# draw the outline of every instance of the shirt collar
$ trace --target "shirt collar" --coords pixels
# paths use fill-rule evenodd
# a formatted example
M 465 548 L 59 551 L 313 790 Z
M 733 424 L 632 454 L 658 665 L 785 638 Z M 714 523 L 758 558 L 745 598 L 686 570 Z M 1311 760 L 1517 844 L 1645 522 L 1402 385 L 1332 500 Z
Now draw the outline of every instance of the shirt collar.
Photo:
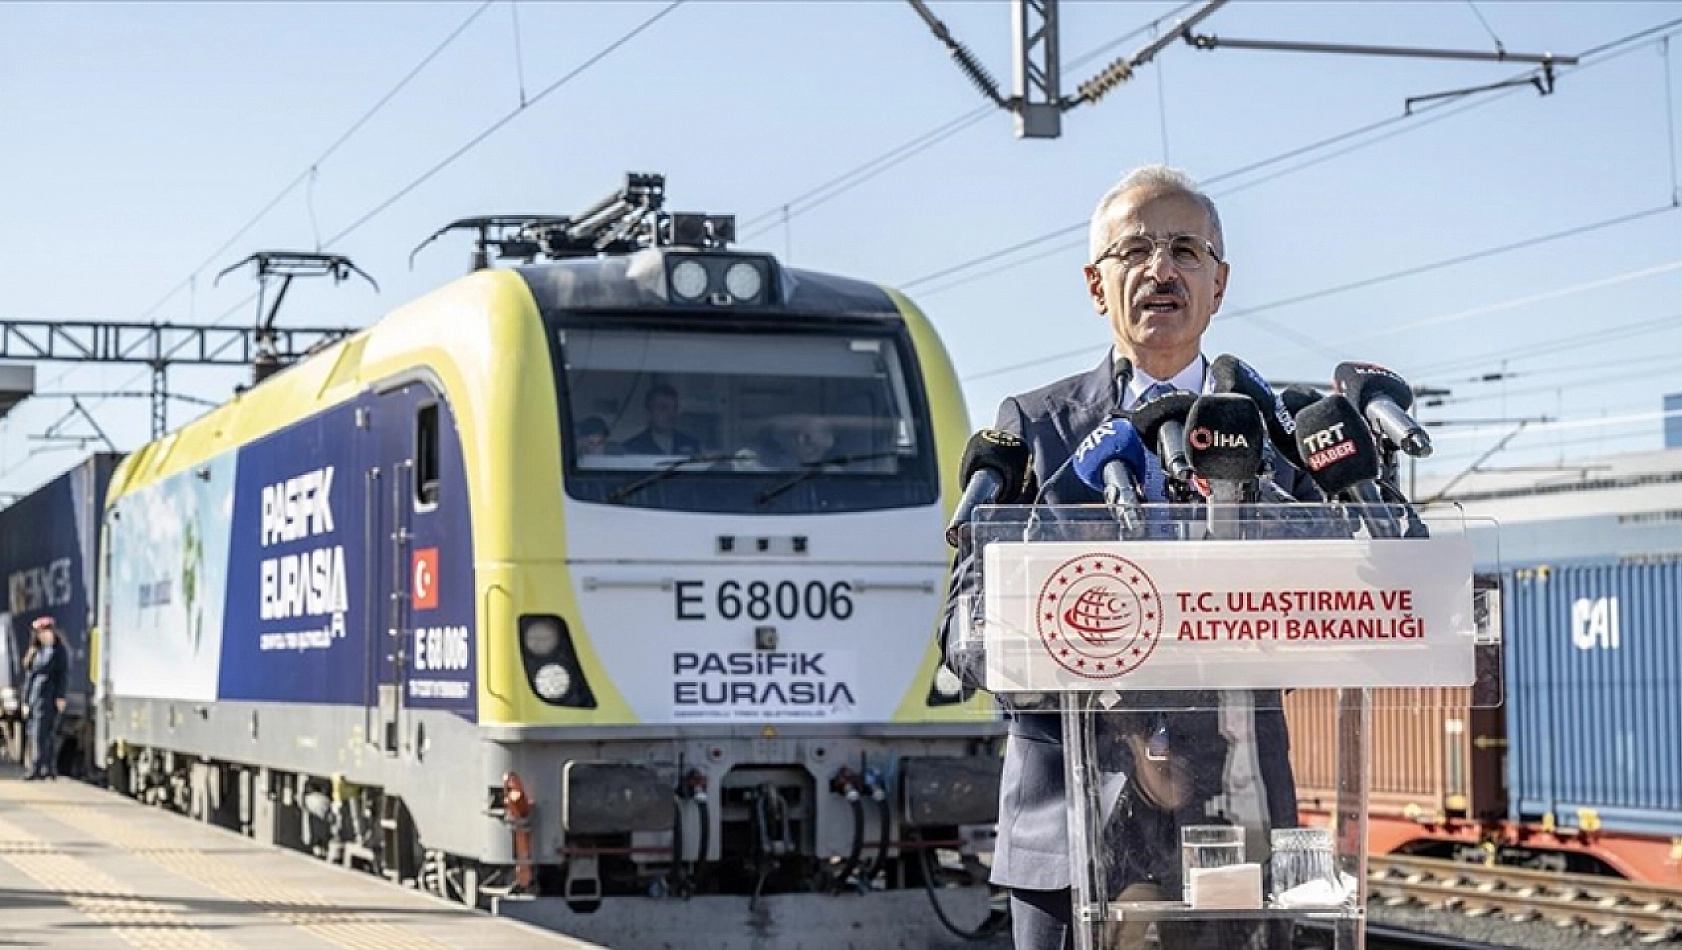
M 1202 395 L 1208 387 L 1207 367 L 1208 363 L 1206 357 L 1200 356 L 1167 382 L 1176 389 Z M 1125 402 L 1128 408 L 1136 406 L 1144 392 L 1160 381 L 1135 366 L 1126 389 Z M 1121 358 L 1119 354 L 1112 353 L 1112 361 Z

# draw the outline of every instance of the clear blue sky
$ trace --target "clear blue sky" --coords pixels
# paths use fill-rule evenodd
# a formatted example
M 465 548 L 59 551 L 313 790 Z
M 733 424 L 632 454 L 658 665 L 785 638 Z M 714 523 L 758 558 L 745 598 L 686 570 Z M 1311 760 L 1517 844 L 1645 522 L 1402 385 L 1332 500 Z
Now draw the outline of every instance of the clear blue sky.
M 906 286 L 940 329 L 964 379 L 972 423 L 989 424 L 1000 397 L 1094 365 L 1108 337 L 1082 288 L 1083 224 L 1096 198 L 1130 166 L 1166 159 L 1210 184 L 1222 208 L 1233 281 L 1208 351 L 1239 353 L 1274 379 L 1325 380 L 1337 359 L 1369 358 L 1462 398 L 1428 417 L 1593 419 L 1659 412 L 1662 393 L 1682 391 L 1682 210 L 1671 210 L 1682 95 L 1682 34 L 1665 58 L 1653 40 L 1560 74 L 1555 94 L 1508 90 L 1398 121 L 1406 97 L 1503 80 L 1524 71 L 1513 65 L 1196 49 L 1178 43 L 1101 102 L 1068 113 L 1060 140 L 1017 141 L 1007 114 L 988 114 L 822 204 L 795 201 L 814 188 L 983 104 L 912 10 L 902 2 L 694 3 L 681 6 L 336 243 L 382 285 L 298 286 L 280 318 L 295 325 L 360 325 L 464 271 L 465 239 L 434 245 L 408 270 L 408 251 L 444 220 L 489 211 L 575 212 L 614 188 L 628 169 L 664 172 L 670 209 L 736 213 L 744 225 L 789 203 L 792 218 L 746 240 L 800 265 Z M 6 4 L 0 7 L 0 317 L 249 323 L 251 279 L 243 274 L 209 286 L 216 271 L 259 247 L 308 247 L 337 235 L 514 108 L 635 27 L 665 4 L 493 3 L 402 90 L 226 251 L 213 253 L 479 8 L 471 4 Z M 1220 36 L 1486 49 L 1573 54 L 1682 16 L 1682 3 L 1484 3 L 1232 3 L 1199 28 Z M 1178 5 L 1064 1 L 1065 91 L 1150 34 L 1082 59 Z M 65 400 L 32 399 L 0 424 L 0 491 L 28 490 L 82 454 L 33 439 L 70 409 Z M 1662 421 L 1648 417 L 1525 434 L 1495 463 L 1514 464 L 1660 446 Z M 1009 5 L 947 0 L 932 7 L 1003 83 L 1011 78 Z M 144 369 L 41 364 L 41 391 L 145 390 Z M 1292 303 L 1295 297 L 1650 210 L 1649 216 L 1510 252 Z M 145 399 L 92 401 L 97 422 L 125 450 L 147 439 Z M 1438 472 L 1456 471 L 1506 432 L 1501 427 L 1440 432 Z M 236 371 L 175 368 L 174 391 L 220 401 L 244 375 Z M 1064 227 L 1071 233 L 944 279 L 920 278 Z M 1232 172 L 1388 119 L 1372 131 L 1234 176 Z M 1506 383 L 1467 383 L 1469 376 L 1508 370 Z M 202 411 L 177 401 L 172 424 Z

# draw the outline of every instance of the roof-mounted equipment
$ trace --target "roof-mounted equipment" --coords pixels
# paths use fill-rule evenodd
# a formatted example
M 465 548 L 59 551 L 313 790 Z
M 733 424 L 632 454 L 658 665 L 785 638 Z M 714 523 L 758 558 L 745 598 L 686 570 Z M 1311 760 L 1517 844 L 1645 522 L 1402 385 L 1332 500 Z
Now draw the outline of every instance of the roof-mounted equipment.
M 576 216 L 531 215 L 496 215 L 464 218 L 453 221 L 433 233 L 410 253 L 411 266 L 417 253 L 444 234 L 458 230 L 476 231 L 472 270 L 489 268 L 493 259 L 533 264 L 539 257 L 554 260 L 612 254 L 626 254 L 653 247 L 676 247 L 721 250 L 735 241 L 735 216 L 664 212 L 665 178 L 660 174 L 629 173 L 624 186 Z
M 248 264 L 255 264 L 259 289 L 257 297 L 256 350 L 253 359 L 253 381 L 259 383 L 283 367 L 275 347 L 274 321 L 294 277 L 331 277 L 335 285 L 341 283 L 353 274 L 364 279 L 378 292 L 377 282 L 345 256 L 321 252 L 271 251 L 256 252 L 219 272 L 213 284 L 219 283 L 222 277 Z M 276 278 L 280 278 L 280 285 L 271 305 L 265 310 L 265 300 L 270 282 Z

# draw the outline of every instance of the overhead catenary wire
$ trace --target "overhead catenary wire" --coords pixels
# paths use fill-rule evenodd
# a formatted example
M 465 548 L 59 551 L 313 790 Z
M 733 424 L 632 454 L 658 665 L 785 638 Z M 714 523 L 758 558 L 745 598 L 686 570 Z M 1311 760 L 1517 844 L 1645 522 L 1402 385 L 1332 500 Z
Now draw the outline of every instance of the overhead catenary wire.
M 1439 120 L 1500 101 L 1518 90 L 1509 91 L 1473 102 L 1459 103 L 1457 107 L 1438 105 L 1414 110 L 1412 114 L 1401 113 L 1368 123 L 1207 178 L 1201 184 L 1207 187 L 1242 176 L 1403 123 L 1411 123 L 1411 127 L 1424 127 L 1428 122 L 1416 121 L 1422 116 L 1437 116 Z M 1082 221 L 1011 245 L 897 284 L 901 290 L 911 290 L 944 277 L 994 262 L 1013 253 L 1086 229 L 1088 222 Z M 1602 53 L 1615 50 L 1682 25 L 1682 17 L 1610 41 L 1582 53 L 1579 58 L 1586 61 L 1574 70 L 1575 74 L 1613 60 L 1630 51 L 1625 49 L 1606 57 L 1587 62 Z M 1250 181 L 1221 193 L 1228 194 L 1260 183 Z M 1357 147 L 1364 147 L 1384 139 L 1375 139 Z
M 312 187 L 307 207 L 317 250 L 321 247 L 313 199 L 313 185 L 321 166 L 363 128 L 460 37 L 492 4 L 493 0 L 485 0 L 476 7 L 449 33 L 429 50 L 413 67 L 340 134 L 296 176 L 290 180 L 250 217 L 226 238 L 182 279 L 140 314 L 138 321 L 150 320 L 160 309 L 182 291 L 196 288 L 198 278 L 205 268 L 217 262 L 224 253 L 265 218 L 301 185 L 308 184 Z M 257 296 L 253 294 L 218 316 L 212 325 L 218 325 L 230 315 L 251 302 Z M 71 367 L 63 370 L 46 382 L 50 385 L 62 382 L 75 369 Z M 116 388 L 124 389 L 145 377 L 144 373 L 132 377 Z M 91 405 L 98 405 L 105 400 L 95 400 Z
M 993 105 L 983 105 L 950 119 L 851 168 L 804 193 L 770 208 L 743 221 L 739 229 L 744 239 L 750 239 L 780 226 L 787 227 L 790 220 L 823 205 L 937 144 L 953 137 L 997 113 Z M 1102 57 L 1117 47 L 1149 32 L 1198 4 L 1199 0 L 1192 0 L 1147 23 L 1067 61 L 1066 66 L 1074 68 Z
M 1672 352 L 1642 357 L 1636 356 L 1585 364 L 1568 364 L 1557 367 L 1549 367 L 1547 371 L 1552 374 L 1572 373 L 1571 385 L 1612 385 L 1674 373 L 1678 356 Z M 1430 405 L 1456 409 L 1469 404 L 1505 399 L 1513 397 L 1551 393 L 1563 388 L 1563 383 L 1556 382 L 1535 386 L 1527 386 L 1466 395 L 1452 395 L 1431 400 Z M 1619 372 L 1584 376 L 1585 371 L 1616 368 Z M 1654 363 L 1662 364 L 1652 368 L 1632 371 L 1635 367 L 1647 366 Z
M 682 5 L 686 0 L 674 0 L 598 51 L 578 66 L 540 90 L 525 103 L 500 118 L 394 194 L 363 214 L 323 243 L 322 247 L 331 247 L 396 203 L 432 177 L 466 154 L 521 114 L 592 67 Z M 256 295 L 252 294 L 226 310 L 209 324 L 215 327 L 251 302 Z M 145 378 L 146 372 L 141 372 L 116 388 L 124 389 Z M 326 154 L 339 147 L 354 131 L 340 137 Z M 475 10 L 474 18 L 489 5 L 488 1 Z M 370 114 L 359 121 L 358 128 L 377 110 L 371 110 Z M 470 19 L 452 35 L 451 39 L 470 23 Z M 418 67 L 404 81 L 405 85 L 418 71 Z M 395 89 L 382 102 L 388 101 L 395 93 Z M 306 179 L 309 173 L 307 169 L 299 181 Z M 296 181 L 288 188 L 296 188 Z M 432 53 L 434 58 L 441 48 Z
M 1496 32 L 1473 0 L 1466 0 L 1474 15 L 1489 35 L 1497 51 L 1504 52 L 1505 46 Z
M 532 95 L 528 100 L 492 123 L 413 180 L 357 218 L 326 241 L 328 248 L 344 239 L 478 146 L 516 118 L 608 57 L 684 4 L 687 0 L 673 0 L 664 7 L 599 50 L 573 69 Z
M 1633 213 L 1620 215 L 1455 256 L 1268 302 L 1216 313 L 1211 320 L 1222 321 L 1245 317 L 1264 322 L 1269 328 L 1327 357 L 1342 358 L 1328 346 L 1259 316 L 1267 312 L 1327 297 L 1525 249 L 1607 228 L 1634 222 L 1659 214 L 1676 210 L 1675 206 L 1663 205 Z M 1065 350 L 965 375 L 966 382 L 1005 374 L 1100 351 L 1108 344 L 1098 343 Z
M 140 315 L 141 322 L 148 319 L 207 267 L 214 263 L 236 242 L 260 222 L 300 185 L 306 183 L 318 169 L 385 107 L 469 28 L 491 4 L 493 0 L 485 0 L 436 45 L 392 87 L 254 214 L 199 263 L 186 277 Z
M 1675 209 L 1675 204 L 1623 215 L 1532 238 L 1365 280 L 1346 286 L 1341 285 L 1286 300 L 1216 315 L 1218 321 L 1320 297 L 1407 276 L 1413 276 L 1458 263 L 1516 250 L 1602 228 L 1619 225 Z M 905 290 L 1006 258 L 1023 250 L 1087 229 L 1088 223 L 1084 222 L 1052 231 L 897 285 Z M 1433 108 L 1368 124 L 1207 179 L 1206 183 L 1225 180 L 1437 109 Z M 966 382 L 998 376 L 1103 350 L 1101 343 L 1048 354 L 964 375 L 961 379 Z M 1073 248 L 1083 242 L 1069 242 L 1024 259 L 1004 264 L 979 277 L 958 280 L 918 293 L 924 299 L 987 277 L 996 276 L 1014 268 Z M 1682 18 L 1623 37 L 1583 53 L 1585 59 L 1682 24 Z M 1498 95 L 1445 111 L 1439 118 L 1444 118 L 1497 101 Z M 1323 355 L 1324 344 L 1310 344 L 1306 337 L 1285 332 L 1285 336 Z M 1608 62 L 1631 50 L 1627 49 L 1579 67 L 1579 71 Z M 1382 140 L 1373 138 L 1354 147 L 1364 147 Z M 1423 127 L 1423 122 L 1391 134 Z M 1250 187 L 1260 182 L 1253 181 L 1238 187 Z

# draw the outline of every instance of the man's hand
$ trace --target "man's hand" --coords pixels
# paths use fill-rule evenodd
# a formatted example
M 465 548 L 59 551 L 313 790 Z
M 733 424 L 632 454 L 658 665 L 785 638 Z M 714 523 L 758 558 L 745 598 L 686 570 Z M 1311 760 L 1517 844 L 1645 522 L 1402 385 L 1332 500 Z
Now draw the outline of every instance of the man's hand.
M 63 713 L 67 706 L 67 700 L 63 698 L 56 699 L 56 708 L 59 713 Z

